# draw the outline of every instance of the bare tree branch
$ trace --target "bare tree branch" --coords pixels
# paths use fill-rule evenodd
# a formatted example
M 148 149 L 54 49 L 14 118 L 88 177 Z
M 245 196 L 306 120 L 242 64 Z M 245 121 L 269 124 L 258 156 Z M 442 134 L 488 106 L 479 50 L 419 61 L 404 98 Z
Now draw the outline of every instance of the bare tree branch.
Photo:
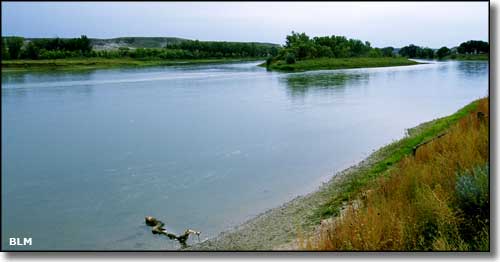
M 161 221 L 156 219 L 156 218 L 150 216 L 146 216 L 145 219 L 145 223 L 149 226 L 153 227 L 152 229 L 152 233 L 155 234 L 159 234 L 167 236 L 170 239 L 174 239 L 178 241 L 181 245 L 182 248 L 186 248 L 187 244 L 186 243 L 188 239 L 190 234 L 193 234 L 198 236 L 198 242 L 199 240 L 199 236 L 201 232 L 190 229 L 187 229 L 184 233 L 184 234 L 178 236 L 172 233 L 166 231 L 165 227 L 164 229 L 165 224 Z

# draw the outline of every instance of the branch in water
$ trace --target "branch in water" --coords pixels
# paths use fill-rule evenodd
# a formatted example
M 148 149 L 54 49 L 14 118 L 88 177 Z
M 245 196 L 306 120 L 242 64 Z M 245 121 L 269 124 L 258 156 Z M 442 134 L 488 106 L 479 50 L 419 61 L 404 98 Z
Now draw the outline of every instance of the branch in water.
M 188 239 L 190 234 L 194 234 L 198 236 L 198 240 L 199 240 L 199 236 L 202 232 L 191 230 L 193 229 L 187 229 L 184 233 L 184 234 L 178 236 L 172 233 L 167 232 L 165 228 L 164 227 L 165 224 L 161 221 L 156 219 L 156 218 L 150 216 L 146 216 L 148 217 L 145 217 L 145 223 L 149 226 L 153 227 L 152 229 L 152 233 L 155 234 L 161 234 L 166 236 L 170 239 L 176 239 L 181 244 L 182 248 L 188 247 L 186 243 Z

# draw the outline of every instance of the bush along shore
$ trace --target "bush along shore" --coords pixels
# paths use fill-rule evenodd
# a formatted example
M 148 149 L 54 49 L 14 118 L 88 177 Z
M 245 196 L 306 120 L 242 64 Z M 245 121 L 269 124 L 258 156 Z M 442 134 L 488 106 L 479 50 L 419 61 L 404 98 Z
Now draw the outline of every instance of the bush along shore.
M 190 248 L 197 250 L 363 250 L 489 250 L 489 241 L 488 142 L 488 98 L 470 103 L 452 115 L 427 122 L 408 130 L 407 136 L 378 150 L 357 165 L 338 173 L 315 192 L 297 198 L 279 207 L 269 210 L 234 229 Z

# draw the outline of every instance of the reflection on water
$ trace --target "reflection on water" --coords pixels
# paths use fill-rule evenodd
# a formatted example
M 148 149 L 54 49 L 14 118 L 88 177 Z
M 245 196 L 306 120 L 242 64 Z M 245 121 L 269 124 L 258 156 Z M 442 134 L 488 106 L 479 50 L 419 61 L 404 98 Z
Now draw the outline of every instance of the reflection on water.
M 462 62 L 457 62 L 453 63 L 456 68 L 463 76 L 467 78 L 476 77 L 480 77 L 484 75 L 484 74 L 488 69 L 488 63 L 486 62 L 470 61 L 460 61 Z
M 96 70 L 86 70 L 68 71 L 64 71 L 53 70 L 49 71 L 35 71 L 27 73 L 25 72 L 14 72 L 2 73 L 2 88 L 8 87 L 8 86 L 34 82 L 40 83 L 50 81 L 57 77 L 61 81 L 90 80 L 95 73 Z
M 286 84 L 288 91 L 291 96 L 303 96 L 310 92 L 319 91 L 324 92 L 329 90 L 327 89 L 337 89 L 334 91 L 339 91 L 343 89 L 347 86 L 356 86 L 362 83 L 368 82 L 369 78 L 369 74 L 348 73 L 336 72 L 317 72 L 312 73 L 308 73 L 290 74 L 280 79 L 280 80 Z

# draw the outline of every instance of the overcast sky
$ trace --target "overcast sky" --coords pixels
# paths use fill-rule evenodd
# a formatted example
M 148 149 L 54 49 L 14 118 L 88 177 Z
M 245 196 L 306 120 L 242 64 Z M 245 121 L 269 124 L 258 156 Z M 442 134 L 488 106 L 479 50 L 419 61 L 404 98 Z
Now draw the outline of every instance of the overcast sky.
M 233 2 L 185 2 L 148 3 L 132 2 L 112 2 L 106 3 L 92 2 L 70 3 L 50 2 L 46 3 L 14 2 L 2 2 L 2 36 L 15 35 L 26 37 L 76 37 L 84 34 L 92 38 L 108 38 L 124 36 L 171 36 L 203 40 L 246 41 L 269 42 L 283 44 L 286 35 L 292 31 L 305 32 L 311 36 L 338 35 L 369 41 L 376 47 L 391 46 L 400 47 L 411 43 L 436 48 L 443 46 L 455 46 L 466 40 L 488 40 L 488 2 L 332 2 Z

